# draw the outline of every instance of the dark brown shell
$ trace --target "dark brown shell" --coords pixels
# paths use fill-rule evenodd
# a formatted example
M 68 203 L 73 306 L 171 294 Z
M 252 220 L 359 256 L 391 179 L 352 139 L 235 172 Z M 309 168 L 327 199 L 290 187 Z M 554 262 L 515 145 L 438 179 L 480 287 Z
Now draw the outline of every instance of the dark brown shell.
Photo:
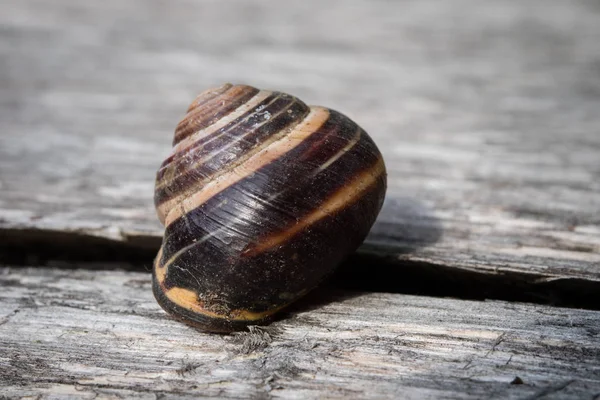
M 268 322 L 274 314 L 318 285 L 345 257 L 356 249 L 367 235 L 382 205 L 386 187 L 386 172 L 381 154 L 367 133 L 347 117 L 335 111 L 321 107 L 309 107 L 297 98 L 283 93 L 259 90 L 248 86 L 227 84 L 200 94 L 176 129 L 172 153 L 162 164 L 157 174 L 155 200 L 159 218 L 166 228 L 163 243 L 154 263 L 153 274 L 154 295 L 165 310 L 186 322 L 207 331 L 230 331 Z

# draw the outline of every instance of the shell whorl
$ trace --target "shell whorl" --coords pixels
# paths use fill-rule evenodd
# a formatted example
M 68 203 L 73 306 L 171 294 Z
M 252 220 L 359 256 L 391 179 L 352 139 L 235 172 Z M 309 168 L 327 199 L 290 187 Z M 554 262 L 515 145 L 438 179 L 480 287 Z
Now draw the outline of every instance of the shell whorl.
M 172 151 L 157 172 L 155 203 L 159 218 L 165 226 L 165 236 L 154 266 L 154 292 L 162 307 L 186 321 L 207 330 L 228 331 L 268 320 L 271 315 L 315 286 L 348 254 L 364 240 L 382 204 L 386 185 L 385 167 L 380 153 L 366 132 L 341 113 L 321 107 L 309 107 L 297 98 L 283 93 L 259 90 L 249 86 L 228 84 L 203 92 L 193 102 L 175 132 Z

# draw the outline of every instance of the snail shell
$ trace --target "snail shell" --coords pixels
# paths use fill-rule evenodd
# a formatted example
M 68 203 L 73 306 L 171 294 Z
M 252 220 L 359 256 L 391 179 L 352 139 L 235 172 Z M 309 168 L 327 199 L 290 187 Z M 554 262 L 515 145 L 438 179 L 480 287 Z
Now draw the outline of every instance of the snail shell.
M 374 222 L 383 202 L 386 186 L 386 173 L 382 156 L 373 141 L 362 128 L 341 113 L 322 107 L 308 106 L 298 99 L 284 93 L 261 90 L 249 86 L 228 84 L 203 92 L 194 101 L 175 131 L 172 152 L 157 171 L 155 201 L 158 217 L 165 227 L 163 242 L 153 266 L 153 290 L 158 303 L 168 312 L 187 323 L 208 331 L 233 331 L 268 322 L 274 314 L 318 285 L 341 261 L 361 244 Z

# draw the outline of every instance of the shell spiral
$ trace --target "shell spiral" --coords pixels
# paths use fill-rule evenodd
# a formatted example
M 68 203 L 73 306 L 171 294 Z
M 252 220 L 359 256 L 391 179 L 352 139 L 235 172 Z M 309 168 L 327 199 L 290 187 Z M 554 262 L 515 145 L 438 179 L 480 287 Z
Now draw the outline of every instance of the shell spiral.
M 261 90 L 249 86 L 227 84 L 204 92 L 194 100 L 175 132 L 172 151 L 156 173 L 155 200 L 158 217 L 165 227 L 163 242 L 153 266 L 153 288 L 156 299 L 165 310 L 187 323 L 208 331 L 235 331 L 251 325 L 268 323 L 274 314 L 318 285 L 341 261 L 361 244 L 374 222 L 383 202 L 386 188 L 386 172 L 381 154 L 366 132 L 344 114 L 322 107 L 308 106 L 297 98 L 283 93 Z

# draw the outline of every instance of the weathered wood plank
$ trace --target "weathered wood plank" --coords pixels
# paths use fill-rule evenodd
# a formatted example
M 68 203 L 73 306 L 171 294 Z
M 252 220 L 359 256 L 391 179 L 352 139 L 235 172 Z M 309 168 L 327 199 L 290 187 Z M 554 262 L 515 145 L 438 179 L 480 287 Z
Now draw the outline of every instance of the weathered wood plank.
M 44 398 L 93 398 L 98 395 L 116 398 L 190 398 L 214 396 L 223 398 L 516 398 L 592 399 L 600 393 L 600 312 L 491 301 L 481 302 L 390 294 L 363 294 L 358 292 L 316 293 L 272 327 L 278 330 L 270 342 L 257 334 L 240 338 L 201 333 L 167 317 L 152 298 L 149 275 L 140 272 L 72 270 L 41 268 L 2 268 L 0 275 L 0 383 L 2 395 L 10 397 L 40 395 Z M 518 376 L 524 384 L 510 384 Z
M 52 231 L 44 238 L 51 243 L 57 230 L 127 241 L 141 236 L 159 238 L 161 231 L 152 209 L 153 172 L 169 149 L 171 131 L 196 92 L 226 80 L 292 92 L 310 103 L 324 104 L 343 111 L 363 125 L 381 145 L 389 168 L 389 198 L 365 248 L 407 261 L 417 261 L 489 274 L 508 273 L 532 274 L 540 278 L 600 281 L 600 45 L 600 8 L 596 1 L 481 1 L 329 2 L 326 8 L 318 1 L 287 3 L 275 1 L 116 1 L 91 2 L 11 0 L 3 2 L 0 83 L 0 222 L 4 244 L 30 237 L 15 230 L 25 228 Z

